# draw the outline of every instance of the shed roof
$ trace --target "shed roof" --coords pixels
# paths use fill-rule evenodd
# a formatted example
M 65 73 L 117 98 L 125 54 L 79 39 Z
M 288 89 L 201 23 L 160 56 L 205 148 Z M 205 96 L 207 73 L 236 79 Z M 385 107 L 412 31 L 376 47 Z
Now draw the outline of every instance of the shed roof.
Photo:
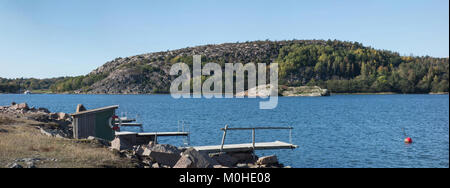
M 113 105 L 115 106 L 110 106 L 94 109 L 80 112 L 71 114 L 71 116 L 77 116 L 86 114 L 97 113 L 113 109 L 115 109 L 119 108 L 119 105 Z

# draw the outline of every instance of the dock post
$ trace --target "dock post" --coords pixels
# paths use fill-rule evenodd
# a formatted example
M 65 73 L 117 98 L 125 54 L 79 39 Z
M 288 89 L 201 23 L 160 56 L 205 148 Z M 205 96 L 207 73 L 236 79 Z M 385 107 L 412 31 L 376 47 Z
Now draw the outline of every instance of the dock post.
M 252 129 L 252 145 L 254 151 L 255 149 L 255 129 Z
M 292 129 L 289 129 L 289 141 L 291 145 L 292 143 Z
M 227 132 L 228 126 L 229 125 L 226 125 L 224 131 L 222 140 L 220 152 L 224 151 L 223 150 L 224 145 Z

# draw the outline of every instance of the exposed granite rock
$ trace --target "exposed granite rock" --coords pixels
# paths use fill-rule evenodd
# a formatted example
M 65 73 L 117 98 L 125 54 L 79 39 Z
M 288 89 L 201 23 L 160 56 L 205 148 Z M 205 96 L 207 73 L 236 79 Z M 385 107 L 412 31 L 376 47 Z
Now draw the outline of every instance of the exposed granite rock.
M 320 87 L 316 86 L 308 86 L 292 87 L 288 87 L 282 86 L 279 91 L 282 96 L 290 97 L 303 96 L 309 96 L 313 97 L 322 96 L 329 96 L 330 94 L 328 90 L 326 89 L 321 89 Z
M 259 165 L 267 165 L 278 164 L 278 160 L 276 156 L 274 155 L 270 156 L 261 157 L 257 160 L 256 164 Z

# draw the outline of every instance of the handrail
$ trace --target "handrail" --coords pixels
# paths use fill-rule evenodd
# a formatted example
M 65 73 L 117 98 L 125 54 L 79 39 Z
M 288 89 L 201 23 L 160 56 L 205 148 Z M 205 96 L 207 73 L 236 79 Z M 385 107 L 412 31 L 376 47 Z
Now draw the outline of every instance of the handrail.
M 254 127 L 238 128 L 230 128 L 226 127 L 228 128 L 221 128 L 221 130 L 226 130 L 224 129 L 229 130 L 252 130 L 267 129 L 275 129 L 273 130 L 278 129 L 295 129 L 292 127 Z
M 225 140 L 227 133 L 228 130 L 252 130 L 252 146 L 253 150 L 255 150 L 256 138 L 256 130 L 289 130 L 289 140 L 291 144 L 292 142 L 292 130 L 295 128 L 291 127 L 252 127 L 234 128 L 229 128 L 227 124 L 225 127 L 226 128 L 221 128 L 222 131 L 224 131 L 221 144 L 221 148 L 220 151 L 223 152 L 223 148 L 225 143 Z

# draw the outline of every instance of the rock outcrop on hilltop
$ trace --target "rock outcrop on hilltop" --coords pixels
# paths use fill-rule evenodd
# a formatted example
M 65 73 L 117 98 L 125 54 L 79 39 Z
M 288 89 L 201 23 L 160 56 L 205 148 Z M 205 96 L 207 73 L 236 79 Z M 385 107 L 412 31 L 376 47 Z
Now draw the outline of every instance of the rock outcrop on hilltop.
M 293 87 L 289 87 L 283 86 L 285 87 L 280 87 L 280 91 L 279 91 L 281 96 L 291 97 L 304 96 L 314 97 L 323 96 L 330 96 L 330 94 L 329 90 L 320 88 L 321 87 L 315 86 L 307 86 Z

